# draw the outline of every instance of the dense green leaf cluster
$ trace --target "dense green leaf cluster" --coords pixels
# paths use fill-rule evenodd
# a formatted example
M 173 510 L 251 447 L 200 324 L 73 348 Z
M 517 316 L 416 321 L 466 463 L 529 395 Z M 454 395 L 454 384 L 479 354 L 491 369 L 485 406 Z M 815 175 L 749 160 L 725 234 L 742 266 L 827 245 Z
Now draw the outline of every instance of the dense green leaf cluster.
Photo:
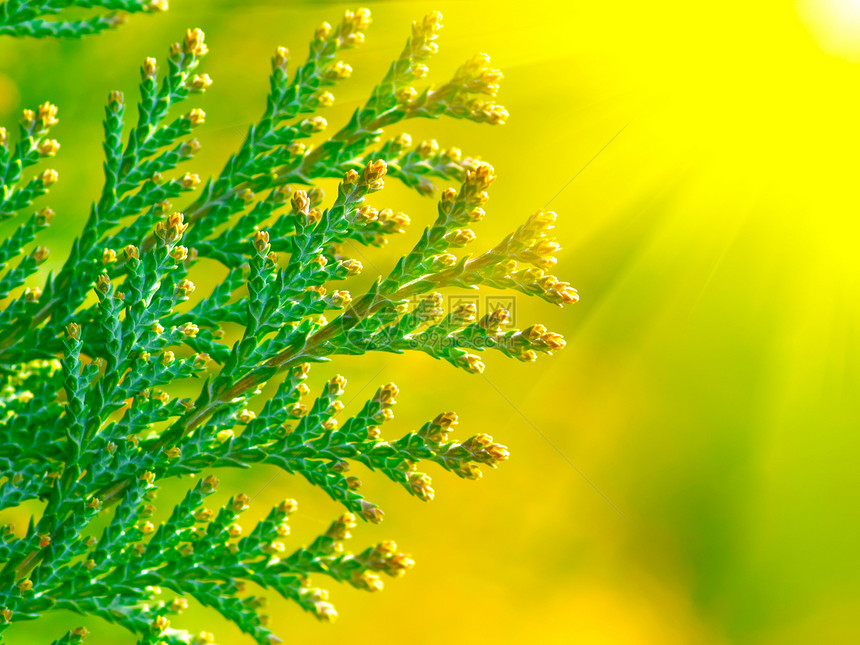
M 24 112 L 18 144 L 10 148 L 6 131 L 0 130 L 1 217 L 24 220 L 0 247 L 0 511 L 37 499 L 46 505 L 27 527 L 6 526 L 0 539 L 0 635 L 11 622 L 35 618 L 51 609 L 67 609 L 122 624 L 146 643 L 212 642 L 209 634 L 192 635 L 171 625 L 172 616 L 186 607 L 185 596 L 217 610 L 261 644 L 276 639 L 260 609 L 263 600 L 245 593 L 246 582 L 275 592 L 326 620 L 337 614 L 309 576 L 321 574 L 371 592 L 382 587 L 380 574 L 401 575 L 413 562 L 388 542 L 353 553 L 342 546 L 358 518 L 379 523 L 383 511 L 362 495 L 359 478 L 348 474 L 351 462 L 379 472 L 425 502 L 435 495 L 422 461 L 471 479 L 509 457 L 506 449 L 482 433 L 457 442 L 448 438 L 457 416 L 444 412 L 417 430 L 387 441 L 380 430 L 391 418 L 397 387 L 384 384 L 350 419 L 339 419 L 346 380 L 335 376 L 307 403 L 310 366 L 339 354 L 418 350 L 477 374 L 485 368 L 476 353 L 489 348 L 526 362 L 563 347 L 565 341 L 540 325 L 509 330 L 504 310 L 478 318 L 473 306 L 446 313 L 436 290 L 447 286 L 511 288 L 558 305 L 577 301 L 576 291 L 547 272 L 554 265 L 553 213 L 535 213 L 522 227 L 482 254 L 458 256 L 453 252 L 475 241 L 470 224 L 482 219 L 494 168 L 430 141 L 413 145 L 407 134 L 388 139 L 386 128 L 411 118 L 448 116 L 501 124 L 507 113 L 492 101 L 501 76 L 483 55 L 466 62 L 444 86 L 413 90 L 435 48 L 442 17 L 435 13 L 416 24 L 401 55 L 344 127 L 312 147 L 306 140 L 328 128 L 319 111 L 334 100 L 328 89 L 351 72 L 338 55 L 363 41 L 370 13 L 360 9 L 315 32 L 307 60 L 288 74 L 288 52 L 276 50 L 266 110 L 219 175 L 204 182 L 194 173 L 181 171 L 200 148 L 190 133 L 206 121 L 203 110 L 177 111 L 188 95 L 206 91 L 213 81 L 198 70 L 207 49 L 201 30 L 189 30 L 171 49 L 163 71 L 153 58 L 143 63 L 136 121 L 127 117 L 123 95 L 111 93 L 105 112 L 105 185 L 67 261 L 39 287 L 24 286 L 49 254 L 41 245 L 27 252 L 54 214 L 50 209 L 25 212 L 59 178 L 50 168 L 25 181 L 26 170 L 58 151 L 59 143 L 45 137 L 58 118 L 55 105 Z M 289 551 L 284 541 L 296 503 L 288 499 L 246 533 L 238 522 L 250 499 L 240 494 L 215 512 L 204 504 L 217 485 L 212 469 L 245 467 L 264 462 L 305 478 L 344 506 L 347 512 L 310 545 Z M 408 225 L 409 217 L 365 203 L 391 177 L 431 197 L 439 180 L 460 185 L 441 190 L 435 220 L 388 275 L 379 276 L 368 291 L 354 298 L 336 284 L 363 271 L 360 261 L 345 255 L 346 243 L 379 245 Z M 152 521 L 157 484 L 183 475 L 197 482 L 165 522 Z M 202 257 L 224 265 L 228 276 L 208 294 L 195 294 L 195 265 Z M 201 381 L 197 398 L 170 398 L 172 384 Z M 23 2 L 3 4 L 7 20 L 36 16 Z M 322 178 L 338 178 L 337 196 L 328 201 L 316 183 Z M 95 3 L 39 3 L 42 11 Z M 77 643 L 86 632 L 80 628 L 55 643 Z M 103 6 L 129 10 L 141 3 L 104 1 Z M 268 399 L 261 392 L 269 382 L 278 386 Z

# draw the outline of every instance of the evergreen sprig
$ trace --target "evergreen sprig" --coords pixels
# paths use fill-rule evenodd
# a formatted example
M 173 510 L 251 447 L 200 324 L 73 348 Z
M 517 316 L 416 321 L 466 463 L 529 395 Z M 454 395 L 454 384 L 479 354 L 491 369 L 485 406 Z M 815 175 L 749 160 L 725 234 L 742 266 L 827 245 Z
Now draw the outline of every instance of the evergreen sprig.
M 337 616 L 324 590 L 312 585 L 311 576 L 323 575 L 371 592 L 382 588 L 381 574 L 398 576 L 413 565 L 390 541 L 350 553 L 344 545 L 358 519 L 379 523 L 384 512 L 361 493 L 361 481 L 348 473 L 353 462 L 379 472 L 425 502 L 435 495 L 424 465 L 432 462 L 468 480 L 508 458 L 508 451 L 485 434 L 450 440 L 457 418 L 451 411 L 396 439 L 382 438 L 399 390 L 392 384 L 381 386 L 353 417 L 339 421 L 346 380 L 337 375 L 310 399 L 306 380 L 312 365 L 340 354 L 420 351 L 476 374 L 485 368 L 477 353 L 489 348 L 525 362 L 562 348 L 564 340 L 541 325 L 512 330 L 503 309 L 479 318 L 471 305 L 445 314 L 437 290 L 450 286 L 512 289 L 560 305 L 577 302 L 576 291 L 550 273 L 558 247 L 552 237 L 555 214 L 541 211 L 491 249 L 473 256 L 454 253 L 473 243 L 496 172 L 490 165 L 429 141 L 413 145 L 407 134 L 391 138 L 387 129 L 411 118 L 445 116 L 501 124 L 508 113 L 493 101 L 501 76 L 484 55 L 472 58 L 440 87 L 412 88 L 425 75 L 442 20 L 437 12 L 416 23 L 402 53 L 346 124 L 316 146 L 305 140 L 328 129 L 318 112 L 335 100 L 329 90 L 352 71 L 339 54 L 361 43 L 371 15 L 364 9 L 347 13 L 336 28 L 324 23 L 314 34 L 308 58 L 291 72 L 286 48 L 276 50 L 265 112 L 219 175 L 205 181 L 182 170 L 200 149 L 191 132 L 206 121 L 202 109 L 179 112 L 179 103 L 213 83 L 198 67 L 207 52 L 203 31 L 192 29 L 171 49 L 164 69 L 151 57 L 142 65 L 137 120 L 127 118 L 122 94 L 110 93 L 104 117 L 105 185 L 63 267 L 40 288 L 24 286 L 49 255 L 42 245 L 27 251 L 54 216 L 50 208 L 26 213 L 58 178 L 54 170 L 24 172 L 58 151 L 59 143 L 45 136 L 58 119 L 55 105 L 24 112 L 17 145 L 10 149 L 6 130 L 0 130 L 1 217 L 24 219 L 0 247 L 0 511 L 34 500 L 45 502 L 44 511 L 23 528 L 6 526 L 0 539 L 0 635 L 11 624 L 60 608 L 122 624 L 144 643 L 211 643 L 211 634 L 192 635 L 170 625 L 191 599 L 215 609 L 261 644 L 277 640 L 260 610 L 264 600 L 245 592 L 247 582 L 272 590 L 325 620 Z M 250 500 L 239 494 L 215 511 L 205 505 L 218 484 L 212 470 L 270 463 L 319 487 L 348 511 L 309 546 L 288 548 L 289 518 L 297 502 L 286 500 L 247 531 L 238 523 Z M 379 246 L 410 223 L 406 215 L 365 203 L 390 177 L 431 197 L 439 180 L 460 185 L 440 191 L 435 220 L 393 270 L 355 298 L 336 284 L 364 270 L 345 250 L 345 242 Z M 196 482 L 166 520 L 155 521 L 153 499 L 160 483 L 181 476 Z M 201 297 L 191 279 L 201 257 L 217 262 L 228 270 L 226 279 Z M 202 379 L 196 398 L 170 398 L 173 384 Z M 36 8 L 9 1 L 4 16 L 35 20 Z M 337 195 L 329 201 L 316 183 L 323 178 L 339 179 Z M 127 10 L 161 3 L 105 2 L 101 6 Z M 96 4 L 41 2 L 39 11 Z M 77 643 L 87 634 L 81 627 L 54 642 Z M 278 385 L 268 399 L 261 394 L 269 381 Z M 65 35 L 62 31 L 33 30 L 33 35 Z M 182 209 L 171 205 L 186 195 L 192 196 Z
M 101 32 L 124 23 L 127 14 L 143 12 L 162 12 L 168 9 L 168 0 L 8 0 L 0 4 L 0 35 L 40 37 L 53 37 L 76 38 Z M 73 20 L 64 20 L 64 12 L 70 9 L 95 9 L 104 11 L 88 18 Z

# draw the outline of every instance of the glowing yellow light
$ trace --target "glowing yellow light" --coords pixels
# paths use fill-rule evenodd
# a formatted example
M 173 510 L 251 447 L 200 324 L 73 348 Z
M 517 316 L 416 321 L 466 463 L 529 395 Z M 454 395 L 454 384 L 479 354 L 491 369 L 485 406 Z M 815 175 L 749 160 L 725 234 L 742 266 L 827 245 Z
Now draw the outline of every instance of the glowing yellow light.
M 822 48 L 829 53 L 854 61 L 860 61 L 860 0 L 799 0 L 798 5 L 798 10 L 813 36 Z

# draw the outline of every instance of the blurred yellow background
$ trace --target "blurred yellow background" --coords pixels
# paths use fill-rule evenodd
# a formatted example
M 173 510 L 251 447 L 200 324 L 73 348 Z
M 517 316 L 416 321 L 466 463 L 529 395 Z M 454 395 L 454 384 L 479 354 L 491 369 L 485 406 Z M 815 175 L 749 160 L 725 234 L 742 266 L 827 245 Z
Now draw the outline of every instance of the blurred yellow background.
M 464 374 L 422 355 L 358 357 L 314 369 L 317 384 L 337 371 L 349 378 L 346 413 L 355 412 L 376 386 L 393 380 L 402 388 L 395 421 L 386 433 L 407 432 L 444 409 L 460 412 L 459 436 L 485 431 L 512 449 L 511 461 L 475 484 L 431 469 L 438 498 L 426 505 L 378 477 L 365 477 L 368 496 L 386 509 L 385 523 L 356 530 L 356 548 L 392 537 L 419 562 L 414 570 L 376 596 L 329 584 L 340 619 L 326 626 L 281 600 L 272 603 L 273 624 L 289 643 L 388 643 L 771 644 L 860 642 L 860 519 L 857 508 L 860 437 L 858 330 L 860 115 L 860 1 L 650 2 L 388 0 L 369 3 L 375 19 L 366 44 L 345 57 L 357 73 L 334 91 L 338 103 L 326 115 L 333 127 L 343 122 L 400 50 L 413 20 L 434 9 L 445 15 L 439 55 L 431 62 L 431 81 L 443 81 L 463 59 L 483 50 L 506 75 L 499 98 L 512 114 L 504 128 L 435 121 L 408 123 L 402 130 L 493 162 L 499 174 L 475 248 L 489 244 L 545 205 L 559 213 L 560 275 L 578 287 L 582 302 L 564 311 L 519 297 L 517 323 L 544 322 L 569 340 L 566 351 L 528 366 L 488 355 L 485 377 Z M 168 15 L 135 17 L 121 30 L 79 42 L 0 41 L 0 121 L 11 126 L 22 109 L 49 99 L 60 106 L 58 183 L 49 200 L 58 215 L 47 239 L 56 263 L 65 255 L 101 185 L 101 116 L 106 93 L 118 88 L 135 98 L 139 64 L 148 54 L 161 57 L 187 26 L 204 28 L 211 51 L 203 66 L 215 84 L 197 103 L 207 111 L 202 151 L 191 167 L 203 176 L 217 171 L 263 109 L 271 53 L 281 44 L 303 58 L 312 29 L 354 5 L 284 0 L 172 0 Z M 300 500 L 293 545 L 309 539 L 338 514 L 337 506 L 293 477 L 262 469 L 222 477 L 230 491 L 258 495 L 253 506 L 260 514 L 286 496 Z M 391 183 L 374 201 L 406 211 L 413 219 L 411 231 L 369 260 L 386 269 L 434 215 L 434 204 Z M 46 643 L 80 619 L 63 614 L 9 632 L 9 643 Z M 209 610 L 196 610 L 184 624 L 213 630 L 222 644 L 251 642 Z M 133 643 L 122 630 L 90 619 L 91 643 Z

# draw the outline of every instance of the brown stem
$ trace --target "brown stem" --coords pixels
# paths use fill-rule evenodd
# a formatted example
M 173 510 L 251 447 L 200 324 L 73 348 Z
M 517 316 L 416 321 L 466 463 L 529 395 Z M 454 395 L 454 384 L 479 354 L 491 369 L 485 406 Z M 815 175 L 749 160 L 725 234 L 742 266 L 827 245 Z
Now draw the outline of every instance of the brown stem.
M 44 557 L 47 549 L 40 549 L 29 553 L 25 558 L 18 566 L 16 572 L 16 579 L 22 579 L 39 564 Z

